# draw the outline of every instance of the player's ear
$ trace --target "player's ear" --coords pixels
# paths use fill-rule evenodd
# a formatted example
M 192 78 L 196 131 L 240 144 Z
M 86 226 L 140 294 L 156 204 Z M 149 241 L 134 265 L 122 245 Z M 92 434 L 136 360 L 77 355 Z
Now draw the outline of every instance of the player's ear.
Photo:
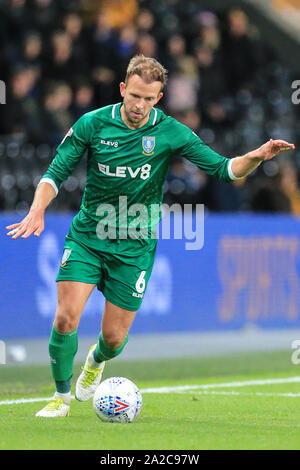
M 163 93 L 161 91 L 158 96 L 155 104 L 157 104 L 162 97 L 163 97 Z
M 121 82 L 120 85 L 120 93 L 123 98 L 125 94 L 126 84 L 123 82 Z

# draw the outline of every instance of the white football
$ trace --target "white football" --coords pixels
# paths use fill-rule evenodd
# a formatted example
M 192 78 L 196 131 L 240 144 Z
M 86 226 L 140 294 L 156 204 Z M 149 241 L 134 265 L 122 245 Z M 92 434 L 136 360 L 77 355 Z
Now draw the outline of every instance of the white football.
M 142 396 L 137 386 L 133 382 L 126 378 L 122 377 L 112 377 L 103 381 L 96 389 L 93 399 L 93 405 L 95 413 L 102 421 L 115 422 L 133 422 L 137 417 L 141 410 L 142 404 Z

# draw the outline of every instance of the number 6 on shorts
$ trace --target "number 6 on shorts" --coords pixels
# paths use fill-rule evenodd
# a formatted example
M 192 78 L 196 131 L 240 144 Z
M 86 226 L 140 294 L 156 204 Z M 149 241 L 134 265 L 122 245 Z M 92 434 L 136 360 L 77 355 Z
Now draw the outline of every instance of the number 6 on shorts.
M 136 291 L 139 293 L 143 293 L 144 289 L 145 291 L 146 282 L 144 277 L 146 273 L 146 271 L 141 271 L 141 273 L 135 285 Z

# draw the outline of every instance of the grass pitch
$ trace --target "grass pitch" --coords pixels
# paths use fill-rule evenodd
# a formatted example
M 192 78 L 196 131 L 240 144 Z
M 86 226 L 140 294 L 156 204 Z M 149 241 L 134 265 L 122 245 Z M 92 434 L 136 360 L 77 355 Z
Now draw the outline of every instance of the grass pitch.
M 226 357 L 131 362 L 116 360 L 107 364 L 103 378 L 119 375 L 127 377 L 138 385 L 143 394 L 143 407 L 140 415 L 133 424 L 114 424 L 101 422 L 94 413 L 91 400 L 82 404 L 72 399 L 70 416 L 66 418 L 46 419 L 34 417 L 35 413 L 45 405 L 46 401 L 29 401 L 51 397 L 54 391 L 49 366 L 0 366 L 0 449 L 74 449 L 113 450 L 190 450 L 213 449 L 300 449 L 300 368 L 291 363 L 290 352 L 242 354 Z M 74 370 L 73 391 L 81 366 L 77 364 Z

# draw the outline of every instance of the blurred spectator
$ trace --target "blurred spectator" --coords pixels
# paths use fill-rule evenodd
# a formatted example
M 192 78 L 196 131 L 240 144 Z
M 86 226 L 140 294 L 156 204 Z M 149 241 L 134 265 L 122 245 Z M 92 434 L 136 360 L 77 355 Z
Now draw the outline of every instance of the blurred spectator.
M 103 106 L 107 105 L 115 101 L 116 91 L 115 82 L 116 74 L 114 70 L 110 68 L 106 67 L 96 67 L 93 71 L 93 76 L 95 92 L 96 101 Z
M 137 54 L 142 54 L 147 57 L 151 57 L 158 58 L 157 49 L 157 44 L 155 38 L 150 34 L 143 33 L 138 36 L 137 40 L 136 51 Z
M 168 84 L 167 97 L 167 106 L 171 113 L 176 113 L 180 111 L 183 111 L 189 108 L 195 108 L 197 101 L 196 84 L 194 80 L 183 74 L 177 74 L 172 76 L 169 80 Z
M 198 104 L 201 110 L 204 122 L 210 124 L 223 122 L 226 118 L 226 111 L 222 103 L 222 101 L 226 95 L 226 84 L 223 69 L 215 59 L 214 50 L 210 47 L 201 43 L 196 43 L 195 48 L 195 54 L 198 67 L 200 85 L 198 95 Z
M 132 56 L 135 54 L 137 38 L 137 30 L 135 24 L 129 24 L 124 26 L 120 29 L 119 36 L 116 48 L 116 50 L 118 57 L 118 63 L 115 67 L 116 71 L 118 75 L 118 81 L 123 81 L 126 74 L 128 63 Z
M 223 50 L 223 66 L 226 73 L 228 89 L 233 93 L 242 88 L 251 88 L 253 84 L 260 62 L 260 56 L 261 54 L 259 41 L 251 36 L 251 31 L 247 15 L 241 9 L 232 9 L 227 16 L 227 29 L 223 39 L 222 52 Z
M 167 106 L 171 113 L 175 113 L 179 111 L 184 111 L 188 109 L 194 109 L 197 104 L 197 95 L 199 78 L 198 75 L 195 58 L 186 54 L 186 50 L 185 41 L 183 37 L 179 35 L 172 35 L 167 42 L 167 56 L 165 62 L 170 74 L 167 91 Z
M 28 66 L 35 70 L 37 80 L 41 78 L 42 69 L 42 41 L 39 33 L 35 32 L 29 32 L 25 37 L 23 43 L 23 48 L 22 55 L 19 61 L 26 66 Z
M 124 26 L 129 23 L 131 23 L 135 20 L 138 10 L 138 5 L 136 0 L 101 0 L 101 8 L 106 14 L 108 18 L 110 25 L 114 28 L 120 28 Z
M 58 13 L 58 3 L 53 0 L 32 0 L 33 2 L 30 12 L 32 25 L 35 30 L 40 32 L 44 39 L 47 39 L 53 30 L 57 28 L 57 24 L 59 16 Z
M 88 69 L 87 48 L 87 39 L 85 31 L 84 31 L 81 17 L 78 13 L 71 12 L 66 15 L 63 19 L 63 24 L 65 32 L 69 35 L 72 43 L 72 51 L 75 61 L 81 61 L 81 64 L 86 66 Z
M 18 67 L 13 73 L 11 79 L 11 88 L 9 91 L 9 95 L 8 100 L 10 104 L 7 108 L 7 112 L 5 117 L 9 133 L 13 134 L 17 134 L 24 139 L 27 137 L 35 142 L 39 142 L 40 140 L 41 125 L 40 120 L 40 109 L 37 97 L 38 92 L 35 89 L 37 77 L 35 69 L 28 67 Z
M 186 55 L 186 44 L 185 39 L 182 35 L 174 34 L 169 37 L 166 44 L 166 52 L 164 58 L 163 56 L 164 65 L 167 69 L 170 74 L 178 72 L 180 60 Z
M 151 11 L 147 9 L 140 9 L 140 10 L 137 15 L 136 20 L 136 25 L 139 33 L 147 33 L 151 34 L 153 32 L 155 25 L 155 19 Z
M 5 2 L 1 9 L 1 16 L 3 19 L 2 25 L 5 31 L 6 41 L 10 38 L 14 38 L 14 41 L 9 41 L 9 47 L 13 49 L 19 45 L 27 31 L 32 28 L 31 11 L 26 0 L 9 0 Z
M 112 27 L 108 15 L 104 11 L 100 10 L 97 15 L 95 22 L 90 29 L 88 33 L 88 40 L 89 38 L 88 48 L 90 56 L 90 63 L 92 67 L 102 66 L 107 67 L 113 69 L 115 61 L 113 60 L 116 58 L 115 51 L 116 39 L 116 35 Z
M 55 82 L 49 85 L 44 98 L 44 110 L 42 118 L 45 140 L 49 145 L 58 145 L 73 123 L 74 119 L 70 111 L 70 108 L 72 100 L 72 91 L 69 85 L 63 82 Z
M 51 37 L 51 49 L 45 59 L 43 75 L 48 79 L 65 81 L 68 76 L 68 79 L 72 84 L 84 71 L 85 64 L 78 60 L 73 56 L 72 39 L 65 31 L 55 31 Z
M 200 132 L 201 126 L 201 116 L 198 109 L 191 108 L 190 109 L 186 109 L 182 112 L 177 113 L 173 116 L 177 119 L 183 124 L 187 126 L 191 129 L 197 134 Z
M 198 14 L 196 19 L 200 29 L 199 36 L 199 40 L 200 38 L 202 44 L 210 48 L 215 51 L 219 49 L 221 42 L 221 34 L 219 28 L 219 22 L 216 14 L 212 12 L 208 11 L 203 11 Z
M 294 215 L 300 216 L 300 192 L 299 188 L 297 171 L 295 167 L 292 163 L 287 161 L 282 166 L 280 177 L 280 188 L 284 193 L 290 201 L 291 211 Z
M 259 179 L 253 186 L 251 204 L 251 209 L 255 212 L 282 212 L 287 213 L 291 212 L 291 205 L 289 197 L 285 193 L 280 187 L 280 179 L 279 175 L 274 176 L 276 177 L 271 178 L 271 177 Z
M 80 38 L 80 35 L 82 31 L 82 20 L 79 14 L 72 12 L 66 15 L 63 20 L 63 24 L 66 32 L 68 33 L 71 38 L 73 42 Z
M 94 87 L 90 82 L 86 81 L 80 81 L 75 88 L 73 104 L 71 109 L 75 120 L 79 119 L 82 115 L 95 109 L 96 107 L 94 100 Z

